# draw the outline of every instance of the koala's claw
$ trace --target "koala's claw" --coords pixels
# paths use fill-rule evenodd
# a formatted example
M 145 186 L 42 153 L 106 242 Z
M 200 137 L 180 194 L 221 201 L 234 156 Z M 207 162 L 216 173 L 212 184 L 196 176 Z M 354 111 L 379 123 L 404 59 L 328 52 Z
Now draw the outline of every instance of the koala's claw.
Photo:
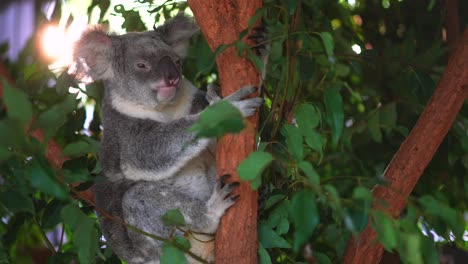
M 221 183 L 221 188 L 223 188 L 226 183 L 226 180 L 232 176 L 229 174 L 226 174 L 222 175 L 219 179 L 220 185 Z
M 231 195 L 230 200 L 233 202 L 237 201 L 240 197 L 240 195 L 234 195 L 236 196 L 232 196 Z
M 221 217 L 227 209 L 233 205 L 237 200 L 239 195 L 231 196 L 231 193 L 241 184 L 238 182 L 227 183 L 226 180 L 232 176 L 228 174 L 225 174 L 220 177 L 215 186 L 213 193 L 207 203 L 207 206 L 210 213 L 218 217 Z

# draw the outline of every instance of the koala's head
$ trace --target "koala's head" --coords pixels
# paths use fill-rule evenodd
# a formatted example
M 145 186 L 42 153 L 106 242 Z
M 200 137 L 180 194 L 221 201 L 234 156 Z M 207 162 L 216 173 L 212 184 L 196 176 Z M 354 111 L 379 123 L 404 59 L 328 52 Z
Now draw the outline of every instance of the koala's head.
M 75 45 L 73 57 L 75 62 L 73 72 L 78 79 L 104 80 L 107 93 L 117 95 L 124 100 L 147 107 L 155 107 L 162 104 L 169 104 L 175 100 L 180 92 L 179 86 L 181 78 L 181 71 L 182 61 L 186 54 L 190 37 L 199 30 L 194 21 L 181 13 L 153 31 L 126 34 L 118 36 L 108 35 L 103 29 L 99 27 L 86 31 Z

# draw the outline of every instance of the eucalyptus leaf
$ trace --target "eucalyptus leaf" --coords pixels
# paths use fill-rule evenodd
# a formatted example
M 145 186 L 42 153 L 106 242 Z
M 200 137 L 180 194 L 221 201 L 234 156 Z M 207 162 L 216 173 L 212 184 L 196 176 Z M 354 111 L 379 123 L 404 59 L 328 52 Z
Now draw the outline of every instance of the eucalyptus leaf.
M 271 258 L 267 251 L 266 250 L 260 242 L 259 245 L 258 251 L 259 259 L 259 264 L 272 264 Z
M 59 199 L 63 199 L 68 198 L 69 194 L 64 185 L 58 182 L 55 174 L 51 168 L 43 162 L 38 161 L 36 158 L 32 158 L 26 170 L 26 173 L 28 176 L 32 186 L 42 191 L 47 194 L 51 195 Z
M 7 208 L 13 213 L 26 212 L 31 214 L 35 214 L 35 210 L 33 202 L 31 198 L 28 194 L 16 190 L 10 189 L 5 189 L 0 192 L 0 203 L 4 205 Z
M 298 127 L 291 125 L 284 125 L 281 130 L 282 135 L 285 137 L 286 147 L 287 145 L 288 150 L 292 156 L 296 161 L 301 161 L 303 158 L 304 154 L 303 143 L 302 145 L 303 139 L 301 131 Z
M 32 105 L 27 95 L 22 91 L 18 89 L 12 88 L 6 80 L 2 80 L 4 102 L 7 108 L 8 118 L 19 121 L 22 127 L 27 127 L 33 114 L 33 110 Z
M 319 176 L 313 167 L 312 164 L 306 161 L 300 161 L 302 162 L 298 163 L 298 167 L 305 173 L 309 180 L 311 184 L 316 185 L 316 186 L 320 185 L 320 180 Z
M 314 233 L 315 229 L 319 222 L 319 214 L 317 208 L 315 204 L 315 195 L 311 192 L 307 190 L 301 190 L 295 193 L 291 201 L 291 206 L 290 213 L 294 223 L 295 228 L 294 235 L 294 251 L 299 252 L 300 248 L 305 244 L 312 235 Z
M 249 181 L 253 180 L 258 177 L 260 177 L 264 169 L 273 161 L 273 157 L 269 153 L 261 151 L 255 151 L 251 153 L 242 161 L 237 168 L 237 172 L 240 178 L 245 181 Z
M 320 35 L 321 38 L 327 55 L 329 57 L 333 56 L 334 50 L 334 43 L 332 35 L 328 32 L 321 32 Z
M 185 219 L 183 215 L 180 211 L 179 209 L 170 209 L 161 217 L 165 226 L 185 226 L 186 224 Z
M 162 245 L 162 254 L 160 258 L 160 263 L 163 264 L 172 264 L 177 263 L 184 264 L 188 264 L 188 262 L 184 254 L 184 252 L 167 242 L 163 242 Z
M 88 142 L 84 141 L 79 141 L 71 143 L 64 147 L 63 152 L 62 150 L 63 155 L 73 157 L 81 156 L 86 154 L 93 151 L 91 151 L 91 146 Z
M 379 241 L 382 243 L 386 250 L 390 251 L 395 249 L 398 244 L 398 236 L 397 231 L 395 227 L 391 218 L 380 212 L 373 212 L 373 222 L 374 230 L 376 230 L 378 235 Z
M 368 119 L 368 127 L 371 138 L 375 141 L 379 143 L 382 143 L 382 133 L 380 127 L 380 117 L 379 112 L 375 111 L 370 115 L 370 116 Z
M 315 106 L 311 104 L 303 103 L 295 107 L 294 112 L 297 124 L 303 133 L 304 136 L 309 133 L 320 124 L 321 118 L 321 114 L 319 110 Z
M 260 225 L 258 229 L 258 237 L 259 241 L 266 249 L 271 248 L 291 248 L 291 247 L 290 243 L 283 238 L 273 230 L 267 226 L 265 225 Z
M 240 111 L 236 108 L 230 103 L 222 100 L 210 106 L 202 111 L 199 119 L 189 128 L 189 132 L 196 132 L 198 137 L 219 137 L 227 133 L 237 133 L 241 131 L 244 127 L 244 120 Z
M 95 221 L 84 214 L 77 206 L 73 204 L 69 204 L 61 210 L 61 216 L 65 224 L 69 226 L 73 233 L 72 239 L 77 249 L 80 262 L 83 263 L 96 263 L 95 255 L 98 250 L 99 237 L 97 231 L 95 227 Z
M 324 100 L 326 108 L 327 121 L 330 126 L 332 130 L 332 142 L 333 146 L 337 146 L 338 143 L 343 131 L 344 121 L 344 113 L 343 102 L 342 98 L 340 94 L 340 86 L 336 85 L 333 85 L 325 89 L 324 96 Z

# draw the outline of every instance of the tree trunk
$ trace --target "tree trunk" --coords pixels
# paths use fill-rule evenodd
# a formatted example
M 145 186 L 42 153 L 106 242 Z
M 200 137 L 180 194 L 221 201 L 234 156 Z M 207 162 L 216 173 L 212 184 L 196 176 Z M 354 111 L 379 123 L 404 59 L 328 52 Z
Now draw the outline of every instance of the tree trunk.
M 215 257 L 215 263 L 219 264 L 226 263 L 257 263 L 257 193 L 251 189 L 248 183 L 242 182 L 238 190 L 241 197 L 234 206 L 230 208 L 222 220 L 216 236 Z M 239 33 L 247 28 L 249 19 L 262 4 L 262 0 L 228 0 L 224 1 L 212 0 L 188 0 L 189 5 L 210 47 L 213 51 L 220 45 L 232 43 L 238 39 Z M 225 136 L 218 141 L 217 152 L 217 165 L 218 175 L 231 174 L 232 180 L 239 181 L 236 169 L 238 165 L 255 147 L 254 138 L 258 115 L 249 119 L 253 125 L 244 130 L 241 134 Z M 223 96 L 229 95 L 241 87 L 247 85 L 259 85 L 259 76 L 254 67 L 248 60 L 237 56 L 235 48 L 231 47 L 222 52 L 216 59 L 218 67 L 221 86 Z
M 383 174 L 389 185 L 380 185 L 375 187 L 372 192 L 374 201 L 372 209 L 385 211 L 394 217 L 398 217 L 406 205 L 406 201 L 420 177 L 453 123 L 468 94 L 468 27 L 464 33 L 463 37 L 450 59 L 447 67 L 434 93 L 408 137 L 402 144 Z M 377 235 L 371 226 L 371 221 L 358 238 L 351 239 L 345 252 L 343 259 L 343 263 L 379 263 L 383 253 L 383 246 L 379 243 L 374 243 Z M 388 204 L 388 208 L 382 208 L 381 204 Z

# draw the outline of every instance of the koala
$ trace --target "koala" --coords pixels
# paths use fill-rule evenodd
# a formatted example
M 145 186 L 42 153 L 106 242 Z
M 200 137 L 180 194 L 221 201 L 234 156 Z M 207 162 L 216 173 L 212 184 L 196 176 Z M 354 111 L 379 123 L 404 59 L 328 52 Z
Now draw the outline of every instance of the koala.
M 105 88 L 102 109 L 103 134 L 100 152 L 100 160 L 106 181 L 95 183 L 94 192 L 97 207 L 146 232 L 168 238 L 172 229 L 164 226 L 161 217 L 170 209 L 180 209 L 190 230 L 202 234 L 191 240 L 191 251 L 209 261 L 213 261 L 213 242 L 205 243 L 197 240 L 211 240 L 217 229 L 220 219 L 227 209 L 233 205 L 238 197 L 231 194 L 239 183 L 227 183 L 227 175 L 217 180 L 214 152 L 217 140 L 201 138 L 187 131 L 198 119 L 202 110 L 211 103 L 221 100 L 228 100 L 246 116 L 251 116 L 262 103 L 262 98 L 245 98 L 256 90 L 252 87 L 244 87 L 228 97 L 221 99 L 211 86 L 205 94 L 182 76 L 182 61 L 186 55 L 190 37 L 199 30 L 193 20 L 181 13 L 161 26 L 151 31 L 113 35 L 98 27 L 85 32 L 75 45 L 73 54 L 74 62 L 73 71 L 76 78 L 89 81 L 102 80 Z M 115 221 L 99 215 L 100 226 L 108 244 L 117 255 L 129 264 L 158 263 L 161 253 L 161 242 L 135 232 Z

